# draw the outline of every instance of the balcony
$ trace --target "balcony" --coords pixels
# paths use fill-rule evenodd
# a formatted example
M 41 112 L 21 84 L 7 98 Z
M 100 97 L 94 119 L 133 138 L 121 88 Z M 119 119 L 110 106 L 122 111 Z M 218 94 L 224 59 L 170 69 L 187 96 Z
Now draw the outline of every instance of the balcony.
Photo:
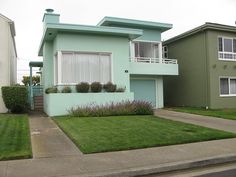
M 232 52 L 220 52 L 219 50 L 218 55 L 219 60 L 234 61 L 236 61 L 236 53 Z
M 131 58 L 130 59 L 130 74 L 149 75 L 178 75 L 178 63 L 176 59 L 157 58 L 143 57 L 133 57 Z

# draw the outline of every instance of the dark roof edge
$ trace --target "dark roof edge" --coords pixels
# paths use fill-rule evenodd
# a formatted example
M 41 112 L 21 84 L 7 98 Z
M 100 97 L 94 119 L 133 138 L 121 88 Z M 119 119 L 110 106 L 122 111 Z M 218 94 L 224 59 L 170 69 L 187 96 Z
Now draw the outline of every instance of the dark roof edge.
M 170 43 L 181 39 L 192 35 L 197 33 L 200 32 L 211 29 L 213 30 L 226 31 L 232 32 L 236 32 L 236 27 L 234 26 L 220 24 L 207 22 L 206 23 L 191 30 L 185 32 L 181 34 L 169 39 L 165 41 L 163 41 L 163 45 L 168 44 Z

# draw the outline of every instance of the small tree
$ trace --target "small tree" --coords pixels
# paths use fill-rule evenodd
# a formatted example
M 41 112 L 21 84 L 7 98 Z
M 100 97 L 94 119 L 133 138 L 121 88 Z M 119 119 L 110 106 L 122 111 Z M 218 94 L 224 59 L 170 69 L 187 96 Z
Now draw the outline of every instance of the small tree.
M 40 76 L 36 75 L 37 76 L 32 76 L 32 84 L 35 85 L 39 84 L 40 82 Z M 23 78 L 22 82 L 25 86 L 29 86 L 30 82 L 30 76 L 23 76 Z

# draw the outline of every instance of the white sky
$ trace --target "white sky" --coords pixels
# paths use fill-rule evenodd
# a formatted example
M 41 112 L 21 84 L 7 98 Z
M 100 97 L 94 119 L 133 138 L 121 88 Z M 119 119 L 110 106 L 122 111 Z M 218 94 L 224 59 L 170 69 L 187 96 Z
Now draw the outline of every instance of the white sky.
M 0 13 L 1 13 L 14 21 L 16 29 L 16 42 L 18 57 L 18 81 L 21 81 L 22 75 L 29 74 L 28 61 L 43 60 L 37 55 L 42 32 L 42 19 L 45 8 L 51 8 L 55 10 L 54 12 L 60 14 L 60 21 L 66 23 L 95 25 L 105 16 L 110 16 L 135 19 L 169 23 L 173 24 L 173 28 L 162 35 L 162 39 L 166 40 L 174 36 L 203 24 L 206 22 L 212 22 L 230 25 L 235 25 L 236 17 L 236 0 L 115 0 L 36 0 L 0 0 Z

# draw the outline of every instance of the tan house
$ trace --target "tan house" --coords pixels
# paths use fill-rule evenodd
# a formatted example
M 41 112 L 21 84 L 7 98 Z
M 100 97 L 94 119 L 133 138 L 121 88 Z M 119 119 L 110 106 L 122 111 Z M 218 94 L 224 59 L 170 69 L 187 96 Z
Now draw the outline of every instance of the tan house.
M 0 64 L 0 87 L 5 86 L 12 85 L 16 83 L 17 73 L 16 75 L 17 65 L 17 55 L 14 36 L 15 38 L 15 26 L 13 21 L 1 14 L 0 15 Z M 4 104 L 1 91 L 0 92 L 0 112 L 6 112 L 7 110 Z

